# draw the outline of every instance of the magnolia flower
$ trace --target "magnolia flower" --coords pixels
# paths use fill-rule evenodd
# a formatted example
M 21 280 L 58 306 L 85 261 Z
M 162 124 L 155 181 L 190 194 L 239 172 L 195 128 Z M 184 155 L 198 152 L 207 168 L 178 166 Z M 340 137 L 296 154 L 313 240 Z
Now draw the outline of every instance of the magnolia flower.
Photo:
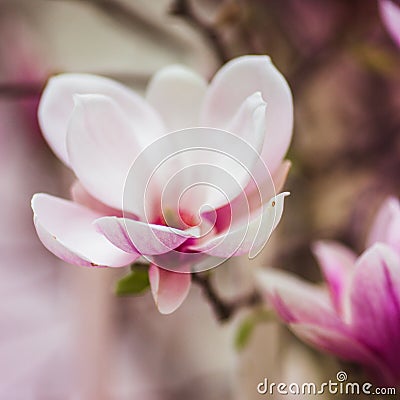
M 400 47 L 400 6 L 396 4 L 390 0 L 380 0 L 379 5 L 380 12 L 382 20 L 387 30 L 394 41 Z
M 314 245 L 313 251 L 320 264 L 326 283 L 326 287 L 308 284 L 281 272 L 269 271 L 261 272 L 260 283 L 268 301 L 280 316 L 300 338 L 319 349 L 329 352 L 343 359 L 360 363 L 378 381 L 393 385 L 400 384 L 400 363 L 398 355 L 400 350 L 400 207 L 398 199 L 390 198 L 383 203 L 370 232 L 367 243 L 368 247 L 358 259 L 351 250 L 337 243 L 331 242 L 319 242 Z
M 172 66 L 162 69 L 151 80 L 144 99 L 134 92 L 112 80 L 92 75 L 64 74 L 51 78 L 42 96 L 39 107 L 39 121 L 45 138 L 55 153 L 75 174 L 77 179 L 71 190 L 72 202 L 46 194 L 36 194 L 32 200 L 35 226 L 39 237 L 48 250 L 69 263 L 85 266 L 121 267 L 132 263 L 142 256 L 150 260 L 149 277 L 152 294 L 161 313 L 172 313 L 182 302 L 188 293 L 191 281 L 190 272 L 202 269 L 195 266 L 206 258 L 224 259 L 249 252 L 253 248 L 256 254 L 281 218 L 285 193 L 274 195 L 283 186 L 290 164 L 283 160 L 292 135 L 293 113 L 291 92 L 285 80 L 266 56 L 244 56 L 231 61 L 218 72 L 209 85 L 193 71 L 181 66 Z M 205 180 L 210 183 L 186 197 L 186 189 L 196 187 Z M 230 160 L 231 155 L 241 161 L 248 173 L 244 173 Z M 198 150 L 203 147 L 213 150 L 205 155 Z M 262 167 L 264 163 L 272 175 L 272 181 Z M 248 214 L 243 211 L 243 198 L 248 206 Z M 224 196 L 214 188 L 224 187 Z M 159 168 L 158 161 L 164 161 L 164 168 Z M 179 154 L 171 160 L 167 157 Z

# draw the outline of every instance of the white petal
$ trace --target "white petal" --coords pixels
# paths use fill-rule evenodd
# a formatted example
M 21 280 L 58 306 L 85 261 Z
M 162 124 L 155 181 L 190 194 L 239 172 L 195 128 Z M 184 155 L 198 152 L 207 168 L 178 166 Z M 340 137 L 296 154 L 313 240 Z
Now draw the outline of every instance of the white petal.
M 200 215 L 201 207 L 206 205 L 215 208 L 219 207 L 229 202 L 245 189 L 246 185 L 250 178 L 253 165 L 260 159 L 257 150 L 252 146 L 248 146 L 244 140 L 237 135 L 219 129 L 198 127 L 174 132 L 164 136 L 146 148 L 136 160 L 126 182 L 125 194 L 126 202 L 130 201 L 136 204 L 148 204 L 143 198 L 157 193 L 157 188 L 150 187 L 153 179 L 158 186 L 160 199 L 159 204 L 136 213 L 138 215 L 150 215 L 154 217 L 152 209 L 157 208 L 164 210 L 168 209 L 176 213 L 179 208 L 194 215 Z M 155 220 L 149 218 L 150 223 Z
M 156 112 L 141 98 L 137 94 L 126 87 L 110 79 L 98 76 L 86 74 L 61 74 L 50 79 L 42 95 L 39 106 L 38 113 L 39 122 L 44 136 L 56 155 L 65 163 L 69 166 L 66 144 L 66 139 L 68 123 L 74 106 L 73 96 L 77 94 L 101 94 L 109 96 L 118 104 L 126 115 L 128 115 L 139 129 L 146 133 L 145 137 L 154 139 L 160 135 L 164 130 L 160 119 Z
M 162 117 L 168 131 L 173 131 L 189 127 L 199 126 L 199 116 L 200 108 L 207 86 L 205 80 L 193 71 L 185 67 L 178 65 L 174 65 L 163 68 L 155 74 L 149 84 L 146 95 L 147 100 L 158 112 Z
M 67 135 L 67 146 L 70 163 L 73 170 L 80 181 L 91 195 L 111 207 L 122 210 L 123 206 L 123 196 L 125 181 L 131 165 L 142 149 L 138 139 L 139 134 L 131 124 L 116 102 L 110 98 L 102 95 L 78 95 L 76 99 L 76 104 L 71 117 Z M 140 209 L 139 205 L 128 204 L 132 207 L 125 210 L 135 212 L 135 210 Z
M 282 161 L 291 140 L 293 124 L 293 103 L 290 89 L 285 79 L 272 63 L 268 56 L 243 56 L 229 62 L 216 74 L 211 83 L 206 95 L 202 112 L 202 122 L 207 126 L 226 128 L 228 122 L 237 111 L 242 103 L 247 97 L 256 92 L 261 92 L 263 98 L 268 106 L 266 125 L 266 136 L 262 156 L 272 173 Z
M 102 216 L 86 208 L 75 203 L 45 194 L 36 194 L 32 200 L 32 208 L 34 212 L 34 220 L 36 229 L 39 237 L 46 248 L 60 258 L 72 264 L 87 266 L 103 266 L 118 267 L 128 265 L 140 256 L 137 254 L 129 254 L 119 249 L 113 245 L 103 236 L 97 232 L 92 221 Z

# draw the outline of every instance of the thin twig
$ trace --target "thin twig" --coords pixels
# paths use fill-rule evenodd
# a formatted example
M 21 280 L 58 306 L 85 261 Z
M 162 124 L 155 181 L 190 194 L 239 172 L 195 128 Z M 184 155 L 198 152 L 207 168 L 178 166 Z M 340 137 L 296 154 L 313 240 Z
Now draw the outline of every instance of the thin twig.
M 245 307 L 249 307 L 257 305 L 261 303 L 261 296 L 257 292 L 253 292 L 247 296 L 239 299 L 233 302 L 228 303 L 221 299 L 214 288 L 211 282 L 209 275 L 203 276 L 199 274 L 192 274 L 192 278 L 193 282 L 199 285 L 210 304 L 217 318 L 221 322 L 226 322 L 234 316 L 236 312 Z
M 218 32 L 213 25 L 207 23 L 200 18 L 195 12 L 193 8 L 188 0 L 175 0 L 172 4 L 170 11 L 171 15 L 179 16 L 187 20 L 187 22 L 194 26 L 197 29 L 207 38 L 212 45 L 218 57 L 222 64 L 226 63 L 230 58 L 227 52 L 224 44 Z
M 152 40 L 163 45 L 164 48 L 176 47 L 176 45 L 183 46 L 185 45 L 185 41 L 177 34 L 148 17 L 145 12 L 140 12 L 134 8 L 135 4 L 133 3 L 129 5 L 117 0 L 50 0 L 53 1 L 66 1 L 78 3 L 86 3 L 108 18 L 116 22 L 120 25 L 136 34 L 138 31 L 145 32 L 146 36 Z
M 192 281 L 199 285 L 203 291 L 204 294 L 207 298 L 215 313 L 219 321 L 224 321 L 230 318 L 232 313 L 231 305 L 225 303 L 222 299 L 220 299 L 210 282 L 209 277 L 203 277 L 198 274 L 192 274 Z

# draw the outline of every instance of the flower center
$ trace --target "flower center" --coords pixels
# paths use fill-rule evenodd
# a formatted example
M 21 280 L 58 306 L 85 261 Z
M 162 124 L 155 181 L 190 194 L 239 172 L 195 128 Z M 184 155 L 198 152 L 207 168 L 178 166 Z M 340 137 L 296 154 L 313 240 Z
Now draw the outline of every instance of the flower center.
M 165 208 L 162 212 L 154 222 L 155 224 L 162 225 L 183 230 L 199 225 L 200 221 L 199 217 L 185 210 L 180 210 L 177 212 L 170 208 Z

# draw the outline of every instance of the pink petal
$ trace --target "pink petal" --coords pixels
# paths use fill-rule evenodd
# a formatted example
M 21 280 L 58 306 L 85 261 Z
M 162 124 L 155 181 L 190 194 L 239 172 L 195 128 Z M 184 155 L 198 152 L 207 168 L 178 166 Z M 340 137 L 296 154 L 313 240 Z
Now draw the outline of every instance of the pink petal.
M 272 197 L 281 191 L 283 187 L 291 165 L 290 161 L 284 161 L 276 171 L 271 180 L 264 176 L 263 180 L 259 182 L 252 180 L 247 185 L 244 192 L 240 193 L 233 201 L 224 205 L 216 210 L 207 211 L 201 214 L 205 219 L 214 223 L 217 232 L 222 232 L 230 226 L 242 222 L 252 213 L 259 209 Z
M 291 92 L 286 80 L 273 65 L 269 57 L 265 56 L 243 56 L 228 62 L 214 77 L 206 94 L 202 114 L 202 122 L 208 126 L 225 128 L 227 123 L 237 111 L 242 103 L 247 97 L 256 92 L 261 92 L 263 98 L 268 106 L 266 125 L 266 136 L 262 156 L 272 173 L 282 161 L 291 140 L 293 123 L 293 108 Z
M 290 327 L 295 334 L 304 341 L 320 350 L 322 350 L 334 355 L 344 360 L 361 363 L 377 378 L 379 376 L 386 376 L 385 380 L 391 376 L 391 373 L 379 358 L 378 358 L 364 345 L 355 339 L 348 333 L 311 324 L 301 324 L 292 324 Z
M 387 30 L 396 44 L 400 47 L 400 7 L 392 1 L 388 0 L 379 0 L 379 6 L 382 19 Z
M 262 249 L 268 240 L 271 234 L 278 224 L 283 213 L 284 199 L 289 193 L 285 192 L 271 199 L 268 204 L 264 205 L 262 210 L 248 222 L 248 220 L 234 226 L 220 234 L 203 243 L 190 246 L 188 248 L 195 251 L 202 252 L 217 257 L 228 257 L 237 256 L 249 253 L 250 258 L 255 257 Z
M 196 236 L 196 229 L 192 229 L 185 231 L 169 227 L 146 223 L 125 218 L 109 217 L 104 217 L 96 220 L 94 223 L 97 229 L 112 243 L 119 248 L 127 252 L 138 253 L 145 255 L 156 255 L 166 253 L 178 247 L 188 239 Z
M 287 176 L 292 164 L 289 160 L 284 160 L 277 170 L 275 170 L 273 175 L 272 176 L 275 188 L 274 187 L 274 192 L 269 195 L 271 195 L 277 193 L 278 193 L 282 190 L 287 178 Z M 264 196 L 268 196 L 265 193 Z
M 360 257 L 356 265 L 351 285 L 348 289 L 346 317 L 356 337 L 382 356 L 386 363 L 397 370 L 400 377 L 400 364 L 398 358 L 400 351 L 400 257 L 388 246 L 384 244 L 375 244 Z
M 393 197 L 389 197 L 384 202 L 380 208 L 370 231 L 367 241 L 367 248 L 377 242 L 382 242 L 391 245 L 400 253 L 400 204 L 398 199 Z
M 390 245 L 400 256 L 400 212 L 398 212 L 390 222 L 389 227 L 388 225 L 387 240 L 387 244 Z
M 321 288 L 296 278 L 284 272 L 270 269 L 265 269 L 257 273 L 257 282 L 262 292 L 278 314 L 286 323 L 297 324 L 312 324 L 318 326 L 339 330 L 343 329 L 343 325 L 339 317 L 333 307 L 327 292 Z
M 80 95 L 75 97 L 76 104 L 71 117 L 67 135 L 67 145 L 69 160 L 73 170 L 87 191 L 93 196 L 102 202 L 115 209 L 122 209 L 125 181 L 132 163 L 142 149 L 139 139 L 143 132 L 138 132 L 128 119 L 116 102 L 110 98 L 102 95 Z M 142 203 L 137 204 L 131 203 L 124 205 L 126 210 L 139 213 L 143 207 Z
M 319 241 L 314 244 L 313 251 L 322 269 L 322 271 L 329 286 L 332 300 L 337 310 L 340 312 L 342 303 L 342 296 L 345 286 L 356 260 L 356 256 L 354 252 L 339 243 L 326 241 Z
M 158 112 L 162 117 L 168 132 L 190 127 L 199 126 L 199 116 L 200 108 L 207 86 L 203 78 L 193 71 L 185 67 L 178 65 L 174 65 L 163 68 L 155 74 L 151 80 L 147 89 L 146 99 Z
M 45 194 L 36 194 L 32 199 L 32 207 L 34 214 L 34 220 L 36 229 L 39 237 L 46 248 L 60 258 L 72 264 L 87 266 L 102 266 L 119 267 L 129 264 L 138 258 L 138 254 L 129 254 L 119 249 L 113 245 L 103 236 L 96 231 L 92 223 L 96 219 L 101 215 L 75 203 Z
M 188 295 L 191 283 L 191 274 L 185 273 L 178 273 L 169 271 L 159 268 L 152 264 L 149 269 L 149 279 L 154 300 L 160 313 L 165 314 L 169 314 L 175 311 L 182 303 Z
M 45 138 L 57 156 L 65 163 L 69 165 L 66 143 L 66 139 L 68 123 L 74 106 L 73 97 L 76 94 L 101 94 L 109 96 L 119 105 L 125 114 L 129 116 L 139 130 L 146 132 L 147 137 L 157 137 L 164 131 L 159 117 L 152 108 L 135 93 L 124 86 L 112 80 L 98 76 L 86 74 L 61 74 L 50 79 L 42 95 L 38 111 L 39 122 Z

